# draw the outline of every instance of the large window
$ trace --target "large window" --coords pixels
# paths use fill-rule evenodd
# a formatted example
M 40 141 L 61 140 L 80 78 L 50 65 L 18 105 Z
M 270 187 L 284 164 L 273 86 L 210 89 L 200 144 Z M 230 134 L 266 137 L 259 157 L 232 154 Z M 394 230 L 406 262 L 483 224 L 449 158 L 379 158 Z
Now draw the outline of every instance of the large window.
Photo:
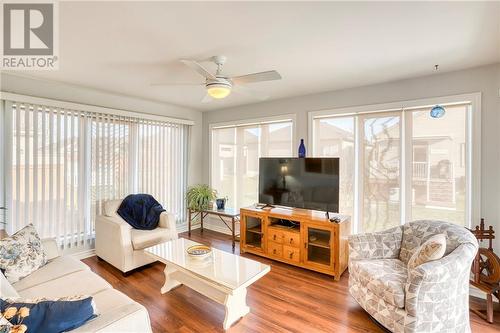
M 433 105 L 424 104 L 420 106 L 412 104 L 393 111 L 379 111 L 375 108 L 364 107 L 362 111 L 346 110 L 331 114 L 325 112 L 311 113 L 313 152 L 314 156 L 332 156 L 340 158 L 340 212 L 353 216 L 354 231 L 367 232 L 380 230 L 418 219 L 437 219 L 468 226 L 477 207 L 471 193 L 478 193 L 473 170 L 477 166 L 472 150 L 473 125 L 477 122 L 473 116 L 475 100 L 454 102 L 447 98 L 442 104 L 447 112 L 440 118 L 430 117 L 430 111 Z
M 132 116 L 123 116 L 25 103 L 5 101 L 4 107 L 7 144 L 5 157 L 7 220 L 8 231 L 13 232 L 30 223 L 34 224 L 42 237 L 57 237 L 64 247 L 79 246 L 91 241 L 94 235 L 95 216 L 101 214 L 104 201 L 122 198 L 128 194 L 140 192 L 152 194 L 169 211 L 175 214 L 179 222 L 185 221 L 185 204 L 184 195 L 187 184 L 187 153 L 189 125 L 159 120 L 149 120 Z
M 229 200 L 227 205 L 237 208 L 248 206 L 257 203 L 258 197 L 259 157 L 292 157 L 293 120 L 286 119 L 272 122 L 258 122 L 250 124 L 215 126 L 211 126 L 211 184 L 218 192 L 219 196 L 227 196 Z

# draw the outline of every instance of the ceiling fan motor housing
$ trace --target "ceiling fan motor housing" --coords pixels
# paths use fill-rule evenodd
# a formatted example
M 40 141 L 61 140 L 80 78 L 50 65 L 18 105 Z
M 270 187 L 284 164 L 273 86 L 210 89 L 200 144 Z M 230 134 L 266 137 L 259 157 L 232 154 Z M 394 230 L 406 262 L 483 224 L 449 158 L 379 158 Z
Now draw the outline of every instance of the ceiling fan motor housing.
M 206 81 L 206 87 L 207 89 L 213 87 L 224 87 L 230 89 L 232 88 L 232 82 L 228 79 L 224 77 L 218 76 L 217 76 L 216 80 L 208 79 Z

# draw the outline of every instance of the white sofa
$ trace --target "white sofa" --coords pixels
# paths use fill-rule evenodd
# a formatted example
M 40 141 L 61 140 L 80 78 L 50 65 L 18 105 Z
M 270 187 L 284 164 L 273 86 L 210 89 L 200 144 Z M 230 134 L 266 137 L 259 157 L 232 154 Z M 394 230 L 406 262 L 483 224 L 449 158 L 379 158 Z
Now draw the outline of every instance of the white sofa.
M 148 312 L 145 307 L 115 289 L 106 281 L 91 271 L 87 265 L 70 256 L 60 256 L 55 240 L 43 240 L 43 245 L 49 259 L 48 263 L 36 271 L 12 285 L 21 298 L 38 298 L 42 297 L 55 298 L 78 295 L 87 295 L 92 296 L 100 315 L 71 332 L 79 332 L 124 333 L 128 332 L 139 333 L 152 331 Z
M 138 230 L 133 228 L 116 213 L 122 201 L 123 200 L 111 200 L 104 203 L 104 214 L 97 217 L 95 225 L 96 240 L 95 241 L 95 248 L 97 256 L 109 263 L 124 273 L 130 272 L 134 269 L 156 261 L 157 260 L 143 252 L 145 248 L 173 239 L 177 239 L 177 235 L 175 219 L 174 215 L 166 212 L 161 213 L 158 227 L 153 230 Z

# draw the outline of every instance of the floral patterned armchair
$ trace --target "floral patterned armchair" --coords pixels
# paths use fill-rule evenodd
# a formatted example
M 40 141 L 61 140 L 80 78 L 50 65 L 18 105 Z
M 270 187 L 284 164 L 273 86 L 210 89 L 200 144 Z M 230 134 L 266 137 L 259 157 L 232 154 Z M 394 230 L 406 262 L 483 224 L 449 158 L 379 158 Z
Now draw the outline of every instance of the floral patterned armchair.
M 388 329 L 394 332 L 470 332 L 469 315 L 469 279 L 471 265 L 478 249 L 478 243 L 473 234 L 463 227 L 446 222 L 419 220 L 381 232 L 349 236 L 349 291 L 356 300 L 371 316 Z M 422 243 L 432 236 L 441 233 L 447 234 L 447 245 L 445 254 L 441 259 L 425 263 L 410 270 L 406 269 L 409 259 Z

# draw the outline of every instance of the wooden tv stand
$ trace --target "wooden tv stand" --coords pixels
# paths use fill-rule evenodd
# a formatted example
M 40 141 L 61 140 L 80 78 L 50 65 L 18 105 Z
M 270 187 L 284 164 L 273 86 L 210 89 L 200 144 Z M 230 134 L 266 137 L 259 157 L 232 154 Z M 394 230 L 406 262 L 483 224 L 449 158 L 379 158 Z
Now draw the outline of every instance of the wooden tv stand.
M 348 265 L 348 242 L 347 237 L 350 233 L 351 228 L 349 216 L 329 213 L 331 218 L 336 217 L 340 219 L 339 223 L 331 222 L 327 219 L 324 212 L 302 209 L 281 207 L 261 209 L 253 207 L 240 209 L 240 249 L 241 253 L 247 252 L 319 272 L 331 275 L 338 281 Z M 292 221 L 291 227 L 288 221 Z

